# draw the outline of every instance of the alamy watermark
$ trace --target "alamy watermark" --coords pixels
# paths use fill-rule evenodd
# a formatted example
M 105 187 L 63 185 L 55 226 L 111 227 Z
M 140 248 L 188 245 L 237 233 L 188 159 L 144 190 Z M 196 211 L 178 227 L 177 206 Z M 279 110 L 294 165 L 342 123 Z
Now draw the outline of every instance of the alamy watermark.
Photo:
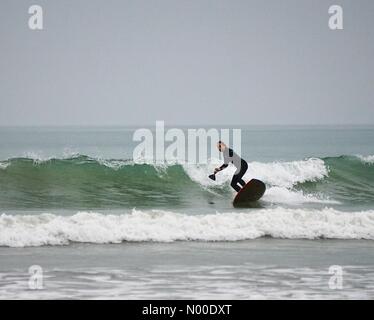
M 28 21 L 28 25 L 31 30 L 44 30 L 43 19 L 43 9 L 40 5 L 34 4 L 28 8 L 29 17 Z M 331 30 L 343 30 L 343 9 L 341 5 L 333 5 L 329 6 L 328 11 L 329 16 L 328 25 Z
M 343 289 L 343 269 L 341 266 L 337 265 L 333 265 L 329 267 L 329 271 L 328 271 L 331 276 L 329 279 L 328 284 L 330 289 L 333 290 L 339 290 Z
M 183 130 L 180 128 L 171 128 L 165 129 L 165 121 L 156 121 L 155 130 L 143 128 L 136 130 L 133 135 L 133 141 L 140 143 L 134 148 L 133 155 L 133 159 L 135 163 L 140 163 L 149 162 L 157 164 L 161 164 L 173 162 L 192 164 L 207 164 L 210 159 L 220 159 L 221 156 L 216 144 L 220 140 L 229 144 L 239 156 L 241 153 L 241 129 L 221 129 L 211 128 L 207 129 L 201 128 L 187 128 Z
M 330 16 L 328 21 L 328 25 L 331 30 L 343 30 L 343 9 L 341 6 L 337 5 L 331 5 L 328 10 L 328 12 Z
M 41 6 L 39 5 L 33 5 L 29 7 L 28 12 L 30 15 L 29 19 L 28 20 L 28 25 L 31 30 L 43 30 L 43 10 Z
M 30 265 L 28 272 L 30 276 L 29 277 L 28 286 L 30 290 L 41 290 L 44 288 L 43 285 L 43 270 L 41 266 L 37 265 L 32 265 L 31 267 Z

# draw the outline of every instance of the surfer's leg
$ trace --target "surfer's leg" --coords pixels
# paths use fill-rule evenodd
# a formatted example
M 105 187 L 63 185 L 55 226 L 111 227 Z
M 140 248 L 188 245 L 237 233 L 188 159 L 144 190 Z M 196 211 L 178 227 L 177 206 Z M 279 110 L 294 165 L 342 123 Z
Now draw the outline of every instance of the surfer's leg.
M 232 179 L 231 183 L 231 187 L 238 192 L 241 190 L 240 186 L 238 186 L 238 180 L 240 179 L 237 174 L 235 174 Z
M 238 185 L 238 179 L 236 175 L 235 174 L 232 178 L 231 183 L 231 187 L 233 187 L 233 189 L 237 192 L 239 192 L 241 188 Z
M 241 164 L 240 168 L 238 168 L 233 177 L 231 183 L 232 188 L 234 188 L 238 193 L 241 189 L 241 187 L 237 184 L 240 184 L 243 188 L 246 184 L 245 182 L 242 178 L 246 172 L 248 168 L 248 166 L 247 162 L 243 160 Z
M 246 172 L 248 168 L 248 163 L 243 160 L 241 164 L 240 170 L 237 174 L 238 178 L 238 183 L 243 187 L 244 187 L 246 183 L 245 182 L 242 178 Z

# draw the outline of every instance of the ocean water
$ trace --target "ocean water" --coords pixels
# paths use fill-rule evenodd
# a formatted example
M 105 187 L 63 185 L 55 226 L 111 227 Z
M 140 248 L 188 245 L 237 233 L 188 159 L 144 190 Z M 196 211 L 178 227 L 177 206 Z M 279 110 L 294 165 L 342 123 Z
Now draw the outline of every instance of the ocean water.
M 242 128 L 242 155 L 250 165 L 244 179 L 258 178 L 266 183 L 267 190 L 263 198 L 250 208 L 232 208 L 234 193 L 229 184 L 235 168 L 230 167 L 217 175 L 217 182 L 207 178 L 220 159 L 212 159 L 206 164 L 195 165 L 180 163 L 157 165 L 148 162 L 136 164 L 131 157 L 136 143 L 131 140 L 135 127 L 0 128 L 0 298 L 147 298 L 276 299 L 353 298 L 374 299 L 374 126 L 258 126 Z M 30 290 L 28 267 L 40 264 L 44 273 L 43 290 Z M 335 290 L 329 287 L 329 268 L 334 265 L 343 269 L 343 288 Z

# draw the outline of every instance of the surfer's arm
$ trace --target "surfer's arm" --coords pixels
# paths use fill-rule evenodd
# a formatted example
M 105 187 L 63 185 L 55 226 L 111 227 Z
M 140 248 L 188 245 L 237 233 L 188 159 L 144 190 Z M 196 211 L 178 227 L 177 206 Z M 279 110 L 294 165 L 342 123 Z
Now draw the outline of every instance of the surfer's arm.
M 215 168 L 215 173 L 216 173 L 223 170 L 224 169 L 228 167 L 228 164 L 224 163 L 224 164 L 217 168 Z
M 224 159 L 223 158 L 224 162 L 220 167 L 216 168 L 214 173 L 216 173 L 223 170 L 228 167 L 230 160 L 229 156 L 230 157 L 232 157 L 233 153 L 232 149 L 228 149 L 228 152 L 224 151 L 223 155 Z

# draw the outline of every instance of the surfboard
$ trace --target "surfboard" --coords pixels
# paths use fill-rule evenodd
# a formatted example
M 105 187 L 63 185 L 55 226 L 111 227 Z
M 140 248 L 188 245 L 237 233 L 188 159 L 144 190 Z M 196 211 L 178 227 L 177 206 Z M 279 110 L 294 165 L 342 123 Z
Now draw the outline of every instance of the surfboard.
M 244 206 L 249 203 L 257 201 L 264 195 L 266 188 L 265 184 L 261 181 L 256 179 L 252 179 L 239 191 L 233 201 L 234 208 L 235 207 Z

